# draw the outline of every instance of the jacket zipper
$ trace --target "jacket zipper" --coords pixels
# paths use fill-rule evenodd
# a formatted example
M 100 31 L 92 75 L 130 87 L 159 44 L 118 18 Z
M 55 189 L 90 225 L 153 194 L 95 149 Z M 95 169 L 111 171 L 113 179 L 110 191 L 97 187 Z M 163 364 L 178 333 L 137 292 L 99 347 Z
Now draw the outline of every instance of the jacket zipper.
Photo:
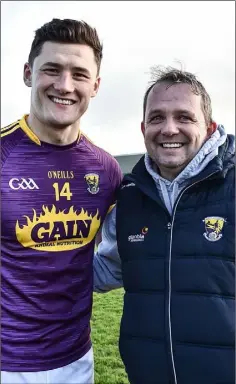
M 212 173 L 206 177 L 200 180 L 199 180 L 192 184 L 188 186 L 182 191 L 177 199 L 173 212 L 172 221 L 170 224 L 169 222 L 167 227 L 171 230 L 170 240 L 169 255 L 169 265 L 168 276 L 169 280 L 168 291 L 168 305 L 169 335 L 170 342 L 171 358 L 174 377 L 174 384 L 178 384 L 177 379 L 175 365 L 173 351 L 172 339 L 171 320 L 170 308 L 171 306 L 171 270 L 172 250 L 172 246 L 173 230 L 175 217 L 177 206 L 181 198 L 185 192 L 193 186 L 209 178 L 214 174 L 218 173 L 218 171 Z

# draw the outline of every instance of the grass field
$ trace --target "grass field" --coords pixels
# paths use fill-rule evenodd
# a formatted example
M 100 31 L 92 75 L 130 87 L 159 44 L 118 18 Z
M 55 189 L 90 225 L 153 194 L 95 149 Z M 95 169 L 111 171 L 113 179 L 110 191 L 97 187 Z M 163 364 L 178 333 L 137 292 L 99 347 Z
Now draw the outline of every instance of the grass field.
M 129 382 L 122 362 L 120 358 L 118 347 L 119 330 L 123 301 L 123 289 L 119 289 L 105 294 L 94 294 L 93 311 L 91 325 L 95 364 L 95 384 L 128 384 Z

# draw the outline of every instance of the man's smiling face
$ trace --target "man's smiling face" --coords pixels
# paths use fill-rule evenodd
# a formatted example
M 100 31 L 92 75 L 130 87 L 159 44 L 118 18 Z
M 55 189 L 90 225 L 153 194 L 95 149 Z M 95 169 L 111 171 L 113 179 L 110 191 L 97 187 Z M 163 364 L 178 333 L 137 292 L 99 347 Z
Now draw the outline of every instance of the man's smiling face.
M 181 83 L 172 85 L 165 82 L 160 82 L 153 87 L 148 95 L 145 116 L 145 121 L 142 125 L 142 130 L 144 137 L 147 151 L 152 159 L 158 167 L 161 175 L 170 180 L 175 178 L 186 166 L 194 157 L 207 139 L 214 131 L 212 122 L 207 127 L 202 107 L 202 97 L 193 93 L 190 85 Z
M 24 74 L 26 84 L 32 86 L 31 95 L 31 111 L 40 122 L 49 127 L 59 128 L 65 128 L 77 122 L 87 109 L 91 98 L 95 96 L 98 90 L 100 80 L 97 76 L 97 66 L 92 48 L 86 45 L 76 44 L 66 44 L 51 42 L 44 42 L 41 53 L 35 58 L 32 69 L 28 64 L 25 65 Z

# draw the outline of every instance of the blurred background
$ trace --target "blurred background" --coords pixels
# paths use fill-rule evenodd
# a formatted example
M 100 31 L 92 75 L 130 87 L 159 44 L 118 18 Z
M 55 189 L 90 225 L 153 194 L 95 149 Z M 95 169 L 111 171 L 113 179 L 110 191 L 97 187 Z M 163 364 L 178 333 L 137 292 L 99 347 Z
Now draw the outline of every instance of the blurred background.
M 53 18 L 71 18 L 84 20 L 96 28 L 104 45 L 104 57 L 101 69 L 102 82 L 98 95 L 92 100 L 89 108 L 82 120 L 82 129 L 95 143 L 114 155 L 142 154 L 145 150 L 140 127 L 143 97 L 150 81 L 150 68 L 156 64 L 181 67 L 196 74 L 204 85 L 212 98 L 213 116 L 217 122 L 224 125 L 228 133 L 235 132 L 235 1 L 193 1 L 189 2 L 175 1 L 65 1 L 1 1 L 1 92 L 2 97 L 1 126 L 7 125 L 29 112 L 30 90 L 23 83 L 23 67 L 28 57 L 35 30 Z M 126 162 L 125 158 L 119 157 L 120 161 Z

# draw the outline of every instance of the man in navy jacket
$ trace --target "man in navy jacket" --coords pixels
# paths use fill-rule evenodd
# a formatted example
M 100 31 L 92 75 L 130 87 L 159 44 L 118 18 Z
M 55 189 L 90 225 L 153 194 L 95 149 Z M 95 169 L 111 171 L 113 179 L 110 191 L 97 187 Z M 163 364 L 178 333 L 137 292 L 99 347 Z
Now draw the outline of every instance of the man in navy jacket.
M 116 205 L 104 222 L 102 239 L 94 260 L 94 288 L 98 293 L 124 286 L 125 293 L 119 345 L 121 355 L 131 384 L 231 384 L 235 382 L 234 374 L 235 358 L 234 354 L 235 272 L 234 262 L 235 257 L 234 160 L 235 153 L 234 136 L 226 134 L 224 127 L 213 122 L 210 97 L 201 83 L 193 74 L 173 69 L 157 70 L 155 82 L 147 89 L 144 99 L 142 130 L 147 152 L 130 173 L 124 177 Z

